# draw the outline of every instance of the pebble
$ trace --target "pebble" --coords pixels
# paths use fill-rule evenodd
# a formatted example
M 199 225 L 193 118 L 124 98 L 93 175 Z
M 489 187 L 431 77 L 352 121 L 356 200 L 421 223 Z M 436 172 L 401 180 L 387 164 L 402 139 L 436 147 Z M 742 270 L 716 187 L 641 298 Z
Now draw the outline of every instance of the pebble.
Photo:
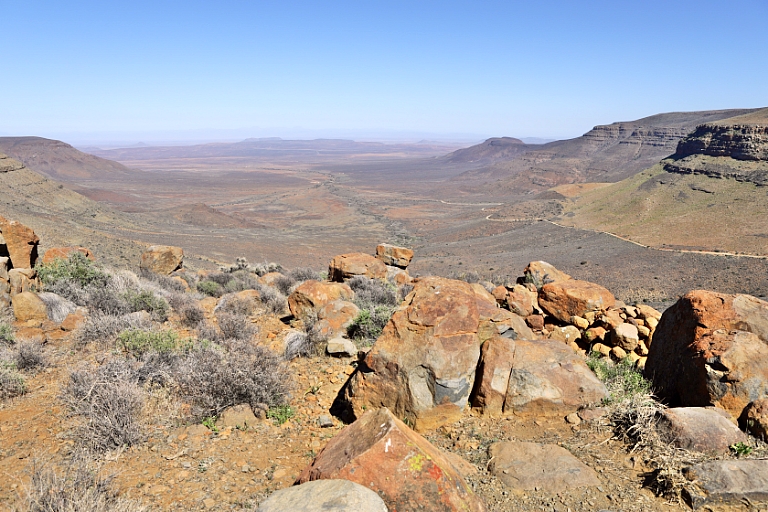
M 318 419 L 318 424 L 321 428 L 325 428 L 332 427 L 333 425 L 333 420 L 330 416 L 326 415 L 321 415 Z

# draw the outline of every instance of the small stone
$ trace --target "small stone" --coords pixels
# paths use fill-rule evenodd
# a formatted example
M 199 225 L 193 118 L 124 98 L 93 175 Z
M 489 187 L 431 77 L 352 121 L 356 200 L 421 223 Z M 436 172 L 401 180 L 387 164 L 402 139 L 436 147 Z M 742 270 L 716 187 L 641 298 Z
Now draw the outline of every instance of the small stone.
M 639 338 L 638 328 L 630 323 L 622 323 L 613 330 L 611 338 L 614 345 L 620 347 L 626 351 L 632 351 L 638 346 Z
M 616 346 L 611 349 L 610 353 L 614 358 L 618 360 L 623 360 L 626 356 L 627 358 L 627 352 L 619 346 Z
M 207 498 L 203 500 L 203 504 L 207 509 L 211 509 L 215 507 L 216 505 L 216 501 L 211 498 Z
M 574 412 L 569 414 L 565 417 L 565 421 L 570 424 L 574 425 L 578 425 L 581 423 L 581 419 L 578 414 Z
M 357 347 L 351 340 L 339 337 L 327 341 L 326 351 L 330 355 L 340 357 L 352 357 L 357 355 L 358 351 Z
M 333 427 L 333 420 L 330 416 L 326 415 L 321 415 L 318 419 L 318 425 L 322 428 L 326 428 Z
M 570 323 L 573 325 L 583 330 L 589 328 L 590 324 L 590 322 L 586 319 L 582 317 L 573 315 L 575 316 L 571 316 Z
M 611 347 L 609 347 L 601 343 L 597 343 L 592 346 L 592 348 L 593 352 L 597 352 L 606 357 L 610 356 L 611 351 Z

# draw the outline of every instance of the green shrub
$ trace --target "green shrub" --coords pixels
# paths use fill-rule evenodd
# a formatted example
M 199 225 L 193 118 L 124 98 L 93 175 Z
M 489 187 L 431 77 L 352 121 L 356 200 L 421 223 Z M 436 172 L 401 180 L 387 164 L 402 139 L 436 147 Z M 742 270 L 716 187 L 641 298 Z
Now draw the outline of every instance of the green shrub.
M 0 344 L 11 345 L 14 343 L 15 339 L 13 328 L 8 324 L 4 322 L 0 322 Z
M 17 372 L 15 364 L 11 362 L 0 360 L 0 400 L 17 396 L 22 395 L 26 392 L 26 383 L 22 375 Z
M 134 357 L 139 358 L 144 354 L 151 351 L 162 353 L 169 353 L 180 349 L 182 344 L 175 332 L 168 330 L 157 331 L 153 330 L 135 329 L 128 329 L 121 332 L 118 336 L 117 341 L 118 347 L 133 355 Z
M 601 357 L 599 353 L 593 352 L 587 360 L 587 365 L 606 386 L 611 394 L 603 401 L 606 405 L 632 399 L 636 396 L 648 396 L 652 394 L 651 385 L 627 357 L 616 364 L 608 358 Z
M 126 292 L 125 296 L 126 302 L 130 305 L 131 312 L 144 311 L 149 312 L 156 321 L 164 322 L 168 317 L 169 306 L 168 303 L 164 298 L 156 296 L 152 291 L 146 290 L 138 292 L 130 291 Z
M 385 326 L 394 312 L 394 307 L 382 305 L 378 305 L 370 308 L 362 309 L 349 327 L 347 331 L 351 339 L 367 344 L 372 344 L 381 334 Z
M 92 284 L 101 285 L 106 285 L 109 276 L 84 255 L 78 251 L 74 251 L 65 259 L 57 258 L 53 262 L 46 264 L 39 264 L 36 268 L 39 277 L 44 286 L 54 285 L 58 281 L 66 280 L 75 282 L 81 287 L 85 287 Z
M 215 297 L 220 297 L 224 294 L 224 290 L 223 286 L 216 282 L 209 280 L 200 280 L 196 286 L 198 291 L 208 296 Z
M 278 425 L 282 425 L 295 415 L 295 411 L 288 405 L 281 405 L 269 408 L 267 412 L 267 418 L 271 419 Z

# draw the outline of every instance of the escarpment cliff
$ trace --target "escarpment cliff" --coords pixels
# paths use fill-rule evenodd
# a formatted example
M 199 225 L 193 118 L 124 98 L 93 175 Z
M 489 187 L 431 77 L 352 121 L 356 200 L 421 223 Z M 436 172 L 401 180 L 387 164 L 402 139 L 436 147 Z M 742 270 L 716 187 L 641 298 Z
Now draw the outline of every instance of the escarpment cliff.
M 733 125 L 717 124 L 702 124 L 679 142 L 675 153 L 669 158 L 663 161 L 665 171 L 682 174 L 700 174 L 715 178 L 728 178 L 752 183 L 762 186 L 768 185 L 768 124 L 737 124 Z

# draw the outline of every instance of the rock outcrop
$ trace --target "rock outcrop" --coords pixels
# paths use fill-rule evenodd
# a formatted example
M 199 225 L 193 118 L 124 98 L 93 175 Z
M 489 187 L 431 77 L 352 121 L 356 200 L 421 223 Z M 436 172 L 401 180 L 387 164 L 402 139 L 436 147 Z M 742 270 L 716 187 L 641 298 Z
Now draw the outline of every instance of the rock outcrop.
M 608 309 L 614 306 L 615 298 L 607 289 L 597 284 L 584 281 L 570 279 L 546 284 L 541 289 L 539 293 L 539 305 L 554 317 L 564 322 L 569 322 L 573 316 L 584 317 L 588 313 L 597 313 Z
M 334 437 L 302 473 L 297 480 L 297 484 L 322 479 L 346 479 L 366 486 L 379 494 L 391 510 L 413 510 L 481 512 L 486 510 L 483 500 L 474 494 L 452 462 L 438 449 L 412 430 L 385 408 L 369 411 Z
M 433 428 L 460 413 L 466 404 L 473 386 L 482 343 L 499 334 L 493 318 L 499 312 L 494 298 L 481 287 L 454 280 L 436 277 L 427 277 L 419 281 L 404 302 L 395 312 L 371 350 L 348 381 L 343 399 L 351 406 L 352 417 L 360 417 L 366 408 L 389 407 L 399 418 L 406 418 L 420 428 Z
M 768 303 L 747 295 L 733 295 L 697 290 L 688 293 L 663 314 L 654 335 L 645 370 L 646 374 L 652 381 L 657 395 L 671 405 L 704 407 L 714 405 L 724 409 L 737 419 L 750 402 L 768 396 L 768 366 L 764 365 L 768 357 Z
M 88 248 L 76 246 L 69 247 L 54 247 L 46 250 L 41 261 L 45 264 L 51 263 L 57 259 L 66 259 L 74 252 L 78 252 L 90 260 L 95 262 L 95 257 L 91 251 Z
M 288 303 L 291 314 L 297 318 L 304 319 L 311 315 L 316 314 L 325 306 L 332 302 L 340 300 L 348 301 L 354 297 L 354 293 L 350 287 L 344 283 L 334 283 L 322 282 L 314 280 L 307 280 L 297 287 L 288 298 Z
M 403 247 L 396 246 L 388 244 L 379 244 L 376 249 L 376 257 L 382 261 L 386 266 L 394 266 L 403 269 L 407 268 L 411 261 L 414 255 L 413 250 Z
M 16 221 L 10 220 L 0 217 L 0 234 L 2 238 L 0 245 L 6 245 L 6 250 L 13 268 L 33 268 L 37 260 L 38 255 L 37 251 L 39 239 L 32 229 Z M 0 255 L 4 255 L 1 250 Z

